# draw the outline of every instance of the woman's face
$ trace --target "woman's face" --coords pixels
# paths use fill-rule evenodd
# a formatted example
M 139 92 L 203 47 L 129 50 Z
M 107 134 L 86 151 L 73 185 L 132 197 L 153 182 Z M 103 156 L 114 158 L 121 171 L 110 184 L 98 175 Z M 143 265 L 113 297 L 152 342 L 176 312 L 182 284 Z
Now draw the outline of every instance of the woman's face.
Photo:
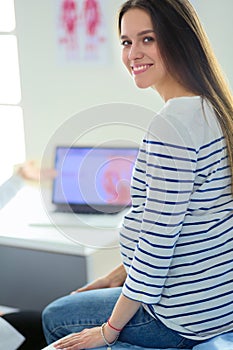
M 161 57 L 156 38 L 156 34 L 154 31 L 152 22 L 150 16 L 143 10 L 135 8 L 127 11 L 123 16 L 121 24 L 121 43 L 123 47 L 122 54 L 122 60 L 125 65 L 133 77 L 136 84 L 139 88 L 144 88 L 153 87 L 163 96 L 167 87 L 170 86 L 172 78 L 168 73 Z

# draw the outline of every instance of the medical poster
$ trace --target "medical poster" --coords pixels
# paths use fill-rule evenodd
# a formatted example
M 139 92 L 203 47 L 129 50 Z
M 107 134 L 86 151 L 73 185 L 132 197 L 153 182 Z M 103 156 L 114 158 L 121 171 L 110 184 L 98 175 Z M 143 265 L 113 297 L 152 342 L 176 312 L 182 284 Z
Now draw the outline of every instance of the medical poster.
M 56 0 L 57 26 L 57 41 L 59 60 L 65 63 L 73 62 L 82 63 L 107 63 L 109 56 L 109 47 L 107 37 L 107 33 L 109 32 L 106 27 L 107 8 L 106 4 L 106 0 Z

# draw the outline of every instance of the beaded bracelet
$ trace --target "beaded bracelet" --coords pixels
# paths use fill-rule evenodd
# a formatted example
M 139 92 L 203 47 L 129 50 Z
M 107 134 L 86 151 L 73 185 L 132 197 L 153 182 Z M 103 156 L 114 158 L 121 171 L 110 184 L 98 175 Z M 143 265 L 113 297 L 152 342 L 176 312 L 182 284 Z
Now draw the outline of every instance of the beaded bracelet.
M 111 350 L 111 347 L 115 344 L 118 339 L 120 332 L 112 343 L 110 343 L 108 342 L 104 334 L 104 328 L 106 324 L 106 322 L 102 324 L 101 329 L 101 335 L 107 347 L 107 350 Z

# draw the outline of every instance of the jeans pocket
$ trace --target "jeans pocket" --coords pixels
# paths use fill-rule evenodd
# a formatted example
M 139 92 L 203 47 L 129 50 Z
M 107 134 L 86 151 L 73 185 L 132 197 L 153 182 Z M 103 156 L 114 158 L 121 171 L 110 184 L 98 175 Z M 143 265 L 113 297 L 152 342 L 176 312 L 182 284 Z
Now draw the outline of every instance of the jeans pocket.
M 191 349 L 196 345 L 200 343 L 199 341 L 194 340 L 186 338 L 183 338 L 179 343 L 177 346 L 178 349 Z

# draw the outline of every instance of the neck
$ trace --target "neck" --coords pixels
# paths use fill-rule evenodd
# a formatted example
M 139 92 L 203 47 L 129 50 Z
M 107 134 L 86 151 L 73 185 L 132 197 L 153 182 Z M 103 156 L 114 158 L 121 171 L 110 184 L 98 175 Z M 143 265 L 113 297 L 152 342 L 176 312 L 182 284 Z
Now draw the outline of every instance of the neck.
M 190 97 L 198 95 L 185 87 L 173 79 L 171 77 L 171 80 L 162 86 L 155 86 L 151 87 L 153 88 L 158 92 L 162 99 L 166 102 L 170 99 L 174 98 L 183 97 Z

